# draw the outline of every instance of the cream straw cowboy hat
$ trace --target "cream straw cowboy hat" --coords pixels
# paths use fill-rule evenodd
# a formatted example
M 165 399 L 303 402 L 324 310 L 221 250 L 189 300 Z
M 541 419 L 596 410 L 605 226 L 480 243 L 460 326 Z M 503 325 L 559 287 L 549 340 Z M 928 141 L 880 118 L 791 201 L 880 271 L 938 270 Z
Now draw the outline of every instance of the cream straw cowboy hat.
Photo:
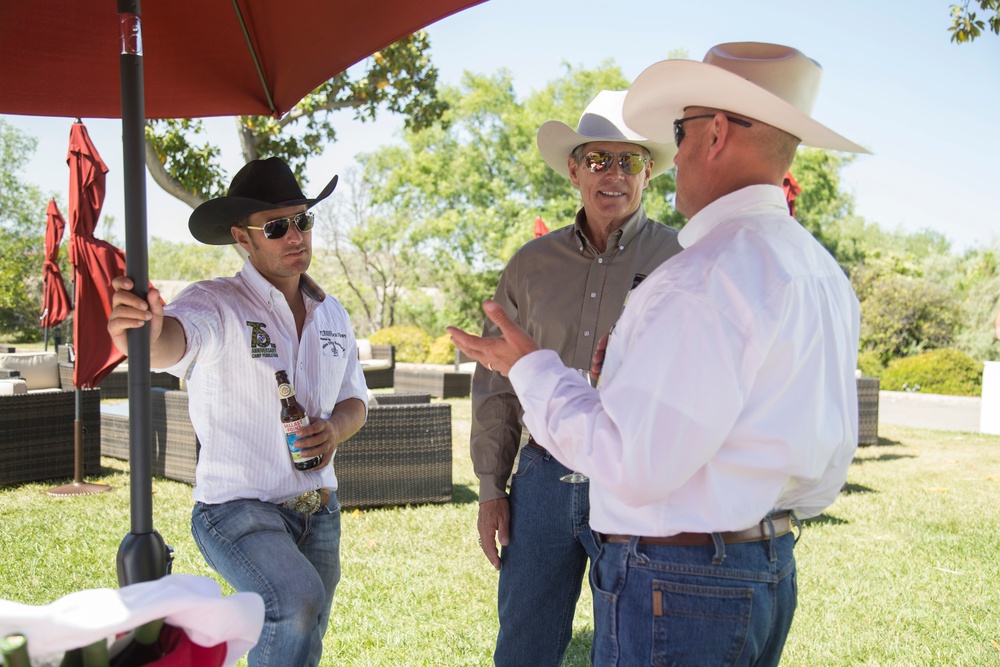
M 567 159 L 575 147 L 586 143 L 610 141 L 631 143 L 645 147 L 649 151 L 654 163 L 650 177 L 655 177 L 673 166 L 673 157 L 677 153 L 672 138 L 666 142 L 654 142 L 627 127 L 622 118 L 622 105 L 627 91 L 617 91 L 603 90 L 593 99 L 581 115 L 576 131 L 560 121 L 548 121 L 539 128 L 537 135 L 537 145 L 544 160 L 554 171 L 568 178 L 569 174 Z
M 822 74 L 821 66 L 794 48 L 773 44 L 748 42 L 720 44 L 711 48 L 702 62 L 678 59 L 661 61 L 650 66 L 637 77 L 628 91 L 623 108 L 624 119 L 630 128 L 657 141 L 667 141 L 673 137 L 673 121 L 682 117 L 685 108 L 695 106 L 722 110 L 744 115 L 785 131 L 800 139 L 803 145 L 856 153 L 870 153 L 866 149 L 835 132 L 811 117 Z

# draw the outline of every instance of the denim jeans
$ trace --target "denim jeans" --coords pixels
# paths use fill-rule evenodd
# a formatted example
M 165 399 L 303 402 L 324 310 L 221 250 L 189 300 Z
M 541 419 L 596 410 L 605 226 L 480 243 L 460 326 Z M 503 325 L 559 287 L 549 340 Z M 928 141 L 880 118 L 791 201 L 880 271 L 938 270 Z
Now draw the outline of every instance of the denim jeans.
M 597 556 L 598 548 L 589 526 L 589 484 L 562 483 L 558 478 L 571 472 L 547 453 L 531 445 L 522 448 L 517 471 L 512 479 L 509 499 L 510 511 L 510 543 L 502 549 L 498 589 L 498 610 L 500 625 L 494 660 L 497 667 L 557 667 L 561 662 L 572 635 L 572 624 L 588 560 Z
M 594 663 L 598 667 L 647 665 L 658 666 L 777 666 L 796 607 L 797 591 L 793 533 L 769 540 L 724 545 L 724 560 L 715 565 L 716 546 L 670 546 L 604 542 L 590 575 L 595 601 L 595 630 Z
M 335 589 L 340 577 L 340 505 L 333 493 L 328 504 L 311 516 L 258 500 L 237 500 L 215 505 L 196 503 L 192 513 L 192 534 L 206 562 L 239 592 L 251 591 L 261 594 L 265 607 L 265 620 L 258 642 L 248 655 L 249 667 L 306 667 L 318 665 L 322 651 L 322 639 L 327 628 Z

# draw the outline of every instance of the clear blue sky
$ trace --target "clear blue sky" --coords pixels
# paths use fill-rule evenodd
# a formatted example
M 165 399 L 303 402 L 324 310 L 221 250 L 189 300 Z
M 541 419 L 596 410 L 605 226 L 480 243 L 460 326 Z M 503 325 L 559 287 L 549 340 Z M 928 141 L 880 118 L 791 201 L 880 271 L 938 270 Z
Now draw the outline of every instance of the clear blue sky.
M 1000 239 L 1000 134 L 994 127 L 1000 115 L 1000 37 L 988 32 L 971 45 L 951 44 L 948 31 L 950 0 L 811 2 L 780 0 L 667 1 L 641 0 L 630 3 L 554 0 L 492 0 L 430 26 L 431 56 L 445 82 L 457 84 L 465 70 L 490 74 L 508 68 L 522 97 L 564 73 L 564 63 L 591 68 L 610 58 L 633 80 L 644 68 L 680 49 L 699 61 L 711 45 L 729 41 L 769 41 L 795 46 L 824 66 L 824 75 L 814 117 L 874 152 L 844 170 L 844 187 L 856 197 L 857 213 L 887 229 L 933 229 L 943 233 L 958 251 Z M 39 139 L 39 147 L 24 177 L 66 200 L 68 174 L 64 163 L 71 120 L 9 116 L 5 118 Z M 341 141 L 312 163 L 306 193 L 313 196 L 332 174 L 346 172 L 357 153 L 393 140 L 401 123 L 387 116 L 375 124 L 354 124 L 346 114 L 336 122 Z M 117 234 L 123 235 L 120 121 L 83 119 L 110 170 L 105 214 L 116 217 Z M 148 225 L 150 235 L 188 242 L 187 221 L 190 209 L 165 194 L 148 179 Z M 224 151 L 223 161 L 231 176 L 241 163 L 232 119 L 211 119 L 207 124 Z

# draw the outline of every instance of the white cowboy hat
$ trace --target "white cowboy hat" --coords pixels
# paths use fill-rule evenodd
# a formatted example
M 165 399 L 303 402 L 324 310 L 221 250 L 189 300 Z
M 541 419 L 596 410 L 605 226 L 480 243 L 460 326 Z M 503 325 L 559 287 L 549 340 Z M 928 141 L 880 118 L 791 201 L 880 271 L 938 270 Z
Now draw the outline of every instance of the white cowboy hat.
M 548 121 L 539 128 L 537 135 L 537 145 L 544 160 L 554 171 L 568 178 L 569 174 L 567 159 L 575 147 L 586 143 L 607 141 L 624 142 L 643 146 L 648 150 L 654 162 L 651 177 L 655 177 L 673 166 L 673 158 L 677 151 L 671 136 L 669 142 L 654 142 L 627 127 L 622 117 L 622 105 L 627 91 L 602 90 L 587 106 L 580 118 L 577 131 L 558 121 Z
M 712 108 L 741 114 L 785 131 L 800 139 L 803 145 L 863 154 L 870 152 L 811 118 L 822 72 L 820 65 L 797 50 L 786 46 L 751 42 L 720 44 L 711 48 L 702 62 L 676 59 L 658 62 L 645 69 L 636 79 L 628 91 L 623 108 L 623 115 L 629 127 L 656 140 L 665 141 L 673 137 L 673 120 L 681 118 L 685 108 L 695 106 Z

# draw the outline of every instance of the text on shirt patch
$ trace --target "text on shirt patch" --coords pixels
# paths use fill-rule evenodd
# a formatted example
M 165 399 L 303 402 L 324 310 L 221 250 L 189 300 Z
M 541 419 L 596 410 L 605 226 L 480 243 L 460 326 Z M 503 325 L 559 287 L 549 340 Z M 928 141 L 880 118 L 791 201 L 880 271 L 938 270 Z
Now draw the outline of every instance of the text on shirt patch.
M 276 346 L 271 340 L 269 335 L 265 330 L 265 323 L 246 321 L 246 323 L 250 328 L 251 350 L 251 358 L 270 357 L 277 357 Z
M 328 330 L 320 330 L 319 335 L 323 352 L 327 356 L 339 357 L 347 350 L 342 340 L 347 340 L 347 334 Z

